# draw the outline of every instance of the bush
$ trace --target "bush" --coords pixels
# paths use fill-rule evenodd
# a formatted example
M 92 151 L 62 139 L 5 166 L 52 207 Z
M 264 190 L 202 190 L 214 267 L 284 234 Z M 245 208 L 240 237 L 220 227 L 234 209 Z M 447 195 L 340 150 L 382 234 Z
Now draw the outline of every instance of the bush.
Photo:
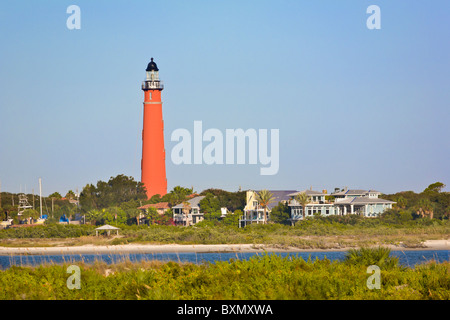
M 450 277 L 448 273 L 449 262 L 438 264 L 434 262 L 418 266 L 413 269 L 393 266 L 388 269 L 381 268 L 381 289 L 371 290 L 366 287 L 368 276 L 366 268 L 346 262 L 312 259 L 305 260 L 300 257 L 292 256 L 283 257 L 272 254 L 254 255 L 249 260 L 233 260 L 199 265 L 187 263 L 144 261 L 136 263 L 125 261 L 115 264 L 95 263 L 91 265 L 80 263 L 82 282 L 81 290 L 68 290 L 66 284 L 68 275 L 66 271 L 67 265 L 53 265 L 34 267 L 12 267 L 0 272 L 0 300 L 23 299 L 49 299 L 66 300 L 70 299 L 97 300 L 139 299 L 216 300 L 270 300 L 331 299 L 435 299 L 448 300 L 450 296 Z M 376 257 L 378 255 L 385 256 L 385 251 L 372 253 L 363 253 L 362 256 Z
M 390 254 L 391 250 L 388 248 L 379 247 L 377 248 L 369 248 L 353 249 L 349 250 L 345 258 L 345 262 L 348 264 L 357 265 L 369 266 L 370 265 L 375 265 L 381 268 L 390 269 L 398 267 L 399 257 L 391 257 Z
M 11 228 L 0 230 L 0 239 L 23 238 L 73 238 L 95 234 L 95 226 L 85 225 L 72 225 L 54 224 L 50 224 L 52 225 L 47 225 L 28 227 Z

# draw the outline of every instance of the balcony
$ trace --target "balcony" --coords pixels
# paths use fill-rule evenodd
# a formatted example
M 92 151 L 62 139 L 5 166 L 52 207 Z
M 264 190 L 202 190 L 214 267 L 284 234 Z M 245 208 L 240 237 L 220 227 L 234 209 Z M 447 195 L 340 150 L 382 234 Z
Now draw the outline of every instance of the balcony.
M 162 81 L 158 80 L 148 80 L 142 82 L 142 90 L 162 90 L 164 89 L 164 85 Z

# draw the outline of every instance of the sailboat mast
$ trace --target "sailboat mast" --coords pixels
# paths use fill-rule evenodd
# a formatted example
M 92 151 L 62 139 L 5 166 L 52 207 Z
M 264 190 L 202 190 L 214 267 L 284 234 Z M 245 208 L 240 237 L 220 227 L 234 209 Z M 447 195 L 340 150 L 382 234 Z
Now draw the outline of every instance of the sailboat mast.
M 39 182 L 40 198 L 40 218 L 42 218 L 42 189 L 41 178 L 39 178 Z

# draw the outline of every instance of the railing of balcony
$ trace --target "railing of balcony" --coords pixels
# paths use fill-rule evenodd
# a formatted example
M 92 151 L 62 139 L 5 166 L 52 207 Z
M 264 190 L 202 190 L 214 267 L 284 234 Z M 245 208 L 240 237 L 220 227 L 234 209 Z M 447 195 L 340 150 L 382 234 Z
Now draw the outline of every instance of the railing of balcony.
M 160 89 L 164 89 L 164 85 L 162 81 L 158 80 L 154 81 L 143 81 L 142 84 L 142 88 L 143 90 Z

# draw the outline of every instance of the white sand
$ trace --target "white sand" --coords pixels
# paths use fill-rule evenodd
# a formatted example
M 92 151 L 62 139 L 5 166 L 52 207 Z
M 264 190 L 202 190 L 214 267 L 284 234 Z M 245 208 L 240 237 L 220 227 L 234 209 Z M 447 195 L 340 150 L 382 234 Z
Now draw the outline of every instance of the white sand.
M 86 245 L 82 246 L 54 247 L 0 247 L 0 255 L 21 255 L 25 254 L 32 255 L 46 255 L 69 254 L 106 254 L 147 253 L 171 253 L 194 252 L 198 253 L 217 252 L 261 252 L 265 251 L 276 252 L 292 252 L 345 251 L 349 248 L 331 249 L 307 249 L 291 248 L 285 249 L 275 248 L 265 245 L 243 244 L 226 244 L 204 245 L 199 244 L 193 245 L 186 245 L 174 244 L 160 245 L 129 244 L 125 245 L 103 246 Z M 419 248 L 408 248 L 393 245 L 389 246 L 392 250 L 450 250 L 450 240 L 428 240 L 423 243 L 425 247 Z

